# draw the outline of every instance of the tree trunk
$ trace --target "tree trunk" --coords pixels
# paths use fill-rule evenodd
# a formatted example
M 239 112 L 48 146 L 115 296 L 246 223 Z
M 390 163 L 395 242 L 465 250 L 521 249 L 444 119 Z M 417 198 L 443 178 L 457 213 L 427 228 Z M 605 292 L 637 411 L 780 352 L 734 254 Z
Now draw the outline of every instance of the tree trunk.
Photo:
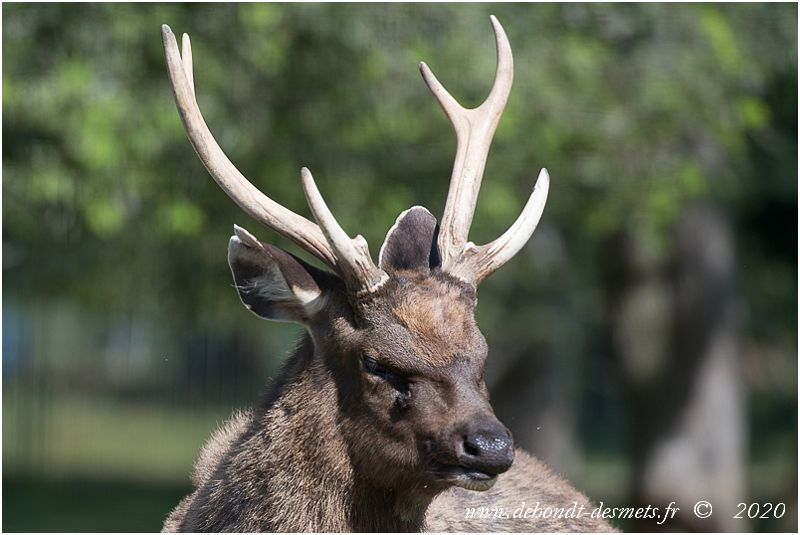
M 618 268 L 612 300 L 612 345 L 618 359 L 628 406 L 632 415 L 631 427 L 634 462 L 633 500 L 637 505 L 663 507 L 672 502 L 681 509 L 674 518 L 659 525 L 649 519 L 636 525 L 636 529 L 697 529 L 705 531 L 747 530 L 746 520 L 733 519 L 737 503 L 744 500 L 745 435 L 744 422 L 744 391 L 741 379 L 737 333 L 738 322 L 734 280 L 733 241 L 728 223 L 716 208 L 699 204 L 686 208 L 676 229 L 672 269 L 664 270 L 657 254 L 650 253 L 642 236 L 632 233 L 619 242 Z M 713 506 L 712 516 L 701 520 L 692 509 L 702 499 Z

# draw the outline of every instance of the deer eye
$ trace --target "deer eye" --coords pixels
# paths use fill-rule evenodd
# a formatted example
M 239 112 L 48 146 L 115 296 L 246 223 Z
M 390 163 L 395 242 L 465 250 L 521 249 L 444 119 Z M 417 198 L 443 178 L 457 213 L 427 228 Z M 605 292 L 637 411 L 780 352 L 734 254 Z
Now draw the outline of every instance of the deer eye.
M 401 394 L 407 398 L 410 393 L 410 383 L 407 378 L 395 371 L 380 363 L 375 359 L 368 355 L 363 355 L 364 368 L 366 372 L 379 377 L 388 383 Z
M 388 381 L 398 377 L 397 375 L 369 355 L 365 355 L 363 358 L 364 366 L 365 370 L 369 373 L 380 377 Z

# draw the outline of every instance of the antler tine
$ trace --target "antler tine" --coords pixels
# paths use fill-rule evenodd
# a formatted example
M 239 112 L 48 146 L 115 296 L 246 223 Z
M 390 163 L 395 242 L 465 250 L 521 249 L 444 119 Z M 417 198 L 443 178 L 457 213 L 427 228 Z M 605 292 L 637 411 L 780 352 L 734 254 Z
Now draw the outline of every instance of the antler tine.
M 528 241 L 538 225 L 545 206 L 549 190 L 549 175 L 546 169 L 542 169 L 532 192 L 525 206 L 515 222 L 499 237 L 488 244 L 477 246 L 471 242 L 467 243 L 464 252 L 457 263 L 450 272 L 452 274 L 476 286 L 484 279 L 517 254 Z
M 336 256 L 327 242 L 323 233 L 316 224 L 273 201 L 247 180 L 227 157 L 214 138 L 205 122 L 195 99 L 191 47 L 188 35 L 183 34 L 183 57 L 179 51 L 176 39 L 168 25 L 162 25 L 162 37 L 170 79 L 177 106 L 188 137 L 200 159 L 218 185 L 251 217 L 296 243 L 336 270 Z
M 504 109 L 512 87 L 513 81 L 513 57 L 511 48 L 506 34 L 502 26 L 494 15 L 490 15 L 490 19 L 495 34 L 497 54 L 497 62 L 495 78 L 490 94 L 481 107 L 486 107 L 495 110 L 497 114 L 494 124 L 496 126 Z
M 366 240 L 360 234 L 353 239 L 343 230 L 328 207 L 318 189 L 311 172 L 304 166 L 301 170 L 301 181 L 308 204 L 318 224 L 335 254 L 338 268 L 348 284 L 355 285 L 356 292 L 365 293 L 372 292 L 379 288 L 388 279 L 388 275 L 373 263 Z
M 194 79 L 193 72 L 193 59 L 190 39 L 188 34 L 184 33 L 182 36 L 181 57 L 181 61 L 185 74 L 193 95 L 195 95 Z
M 513 57 L 507 37 L 499 21 L 491 15 L 491 22 L 494 30 L 497 50 L 497 65 L 494 83 L 487 99 L 477 108 L 467 109 L 460 105 L 445 89 L 425 63 L 420 64 L 421 72 L 426 83 L 451 121 L 457 137 L 457 148 L 450 186 L 442 219 L 439 244 L 444 270 L 448 271 L 453 268 L 466 245 L 488 153 L 494 133 L 508 98 L 513 80 Z

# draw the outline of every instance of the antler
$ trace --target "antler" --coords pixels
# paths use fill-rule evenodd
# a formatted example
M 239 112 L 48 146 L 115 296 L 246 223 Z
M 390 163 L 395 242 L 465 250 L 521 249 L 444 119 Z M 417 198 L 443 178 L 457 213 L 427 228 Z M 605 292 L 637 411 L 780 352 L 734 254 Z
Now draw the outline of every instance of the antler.
M 477 246 L 467 241 L 488 153 L 494 133 L 507 101 L 513 81 L 513 59 L 510 45 L 502 27 L 495 17 L 491 16 L 497 47 L 497 66 L 494 84 L 488 97 L 479 107 L 472 109 L 463 108 L 448 92 L 423 61 L 420 65 L 422 76 L 453 125 L 457 139 L 456 155 L 438 240 L 443 270 L 475 285 L 501 266 L 518 252 L 534 232 L 543 211 L 549 187 L 549 177 L 546 170 L 542 170 L 533 191 L 520 216 L 504 234 L 489 244 Z
M 341 275 L 349 287 L 359 293 L 373 292 L 389 277 L 373 263 L 365 240 L 360 235 L 351 240 L 338 223 L 324 202 L 309 171 L 303 167 L 301 174 L 302 184 L 311 209 L 318 225 L 273 201 L 247 180 L 227 157 L 214 138 L 204 120 L 195 97 L 191 47 L 188 34 L 183 34 L 181 56 L 176 39 L 168 25 L 162 25 L 162 36 L 169 75 L 178 110 L 189 139 L 200 159 L 218 185 L 246 212 L 256 220 L 294 242 L 318 258 Z

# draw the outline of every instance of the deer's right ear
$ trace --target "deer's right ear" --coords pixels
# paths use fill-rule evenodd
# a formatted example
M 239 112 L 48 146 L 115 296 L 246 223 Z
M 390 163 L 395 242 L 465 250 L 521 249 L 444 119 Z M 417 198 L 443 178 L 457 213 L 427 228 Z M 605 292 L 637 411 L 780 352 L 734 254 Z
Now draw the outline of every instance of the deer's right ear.
M 324 307 L 327 290 L 337 282 L 336 276 L 316 268 L 277 247 L 261 242 L 243 228 L 234 225 L 234 234 L 229 241 L 228 260 L 240 299 L 247 308 L 259 316 L 268 319 L 304 323 Z

